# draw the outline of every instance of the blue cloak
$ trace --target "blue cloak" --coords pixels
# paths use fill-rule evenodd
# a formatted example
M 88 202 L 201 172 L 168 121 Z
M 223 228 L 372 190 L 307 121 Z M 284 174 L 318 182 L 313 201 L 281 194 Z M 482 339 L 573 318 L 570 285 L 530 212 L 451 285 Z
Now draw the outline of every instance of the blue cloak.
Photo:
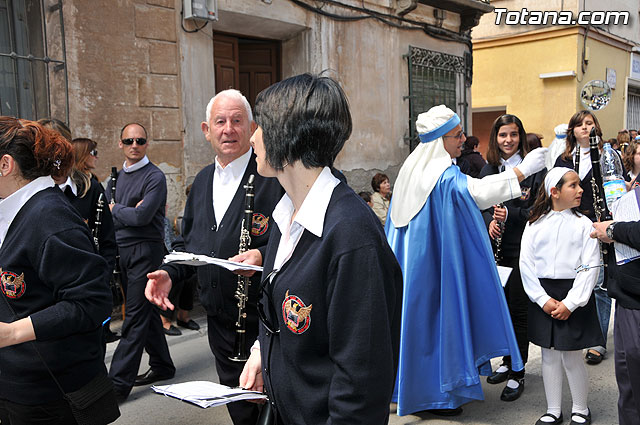
M 513 369 L 517 371 L 523 368 L 503 290 L 498 275 L 486 229 L 480 212 L 467 187 L 467 177 L 461 173 L 457 166 L 451 166 L 441 176 L 422 209 L 405 227 L 395 228 L 390 217 L 386 223 L 386 232 L 389 243 L 403 270 L 404 286 L 399 365 L 393 401 L 397 402 L 399 416 L 428 409 L 455 408 L 470 401 L 484 399 L 479 374 L 488 375 L 491 371 L 489 359 L 511 354 Z

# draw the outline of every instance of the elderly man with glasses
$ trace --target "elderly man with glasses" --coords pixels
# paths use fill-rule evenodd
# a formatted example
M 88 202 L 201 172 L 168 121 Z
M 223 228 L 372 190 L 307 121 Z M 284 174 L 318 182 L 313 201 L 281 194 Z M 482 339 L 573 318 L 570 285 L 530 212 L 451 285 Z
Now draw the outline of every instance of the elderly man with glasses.
M 173 378 L 175 372 L 159 316 L 144 295 L 147 279 L 146 275 L 160 266 L 163 256 L 165 206 L 167 197 L 166 181 L 163 172 L 147 158 L 147 132 L 141 124 L 131 123 L 123 127 L 118 145 L 125 156 L 123 167 L 117 174 L 115 199 L 111 199 L 111 181 L 107 188 L 107 194 L 116 232 L 116 239 L 120 254 L 123 285 L 126 289 L 125 317 L 122 330 L 122 337 L 114 353 L 109 374 L 114 384 L 119 401 L 125 401 L 133 386 L 147 385 L 157 381 Z M 145 374 L 137 376 L 142 354 L 145 349 L 149 355 L 150 368 Z

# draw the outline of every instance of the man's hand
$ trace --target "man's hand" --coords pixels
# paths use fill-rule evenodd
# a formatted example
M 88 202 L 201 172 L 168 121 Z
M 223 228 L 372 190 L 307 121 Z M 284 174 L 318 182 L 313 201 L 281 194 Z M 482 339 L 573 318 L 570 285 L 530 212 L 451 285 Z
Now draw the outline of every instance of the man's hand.
M 144 201 L 144 199 L 142 199 L 136 204 L 135 208 L 138 208 Z
M 229 258 L 230 261 L 234 261 L 251 265 L 262 266 L 262 256 L 261 252 L 257 249 L 252 249 L 242 253 Z M 252 270 L 239 270 L 234 272 L 235 273 L 242 276 L 249 277 L 253 276 L 256 272 Z
M 550 298 L 545 304 L 543 307 L 543 311 L 546 313 L 551 315 L 553 311 L 557 308 L 558 304 L 558 301 L 553 298 Z
M 571 311 L 561 302 L 560 301 L 557 305 L 556 309 L 554 309 L 551 313 L 551 317 L 558 320 L 567 320 L 571 314 Z
M 261 354 L 259 349 L 253 349 L 249 358 L 246 363 L 240 376 L 239 383 L 242 388 L 253 391 L 263 392 L 264 383 L 261 368 Z M 262 400 L 255 400 L 254 402 L 262 403 Z M 251 399 L 246 401 L 252 401 Z
M 145 290 L 145 295 L 148 300 L 159 307 L 163 310 L 167 310 L 167 308 L 174 311 L 174 305 L 170 302 L 168 297 L 172 286 L 172 282 L 167 272 L 163 270 L 158 270 L 147 274 L 148 281 Z
M 603 242 L 608 243 L 615 242 L 607 236 L 606 231 L 607 227 L 614 221 L 610 220 L 603 222 L 594 222 L 592 226 L 595 229 L 590 235 L 591 238 L 597 238 Z

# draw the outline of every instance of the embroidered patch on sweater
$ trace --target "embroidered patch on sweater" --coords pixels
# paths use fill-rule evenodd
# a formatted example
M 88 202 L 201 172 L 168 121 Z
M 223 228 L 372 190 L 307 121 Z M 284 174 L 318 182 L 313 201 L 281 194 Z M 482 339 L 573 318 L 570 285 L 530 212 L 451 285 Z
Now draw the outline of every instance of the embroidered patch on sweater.
M 3 293 L 9 298 L 16 299 L 21 297 L 25 292 L 26 288 L 26 284 L 24 281 L 24 273 L 21 273 L 19 276 L 15 273 L 8 271 L 3 271 L 0 267 L 0 287 Z
M 266 233 L 268 228 L 269 218 L 260 213 L 254 213 L 252 221 L 251 234 L 253 236 L 260 236 Z
M 289 290 L 287 290 L 282 306 L 283 321 L 291 332 L 298 334 L 302 334 L 309 328 L 311 319 L 310 315 L 312 308 L 312 304 L 308 306 L 298 297 L 294 295 L 289 295 Z

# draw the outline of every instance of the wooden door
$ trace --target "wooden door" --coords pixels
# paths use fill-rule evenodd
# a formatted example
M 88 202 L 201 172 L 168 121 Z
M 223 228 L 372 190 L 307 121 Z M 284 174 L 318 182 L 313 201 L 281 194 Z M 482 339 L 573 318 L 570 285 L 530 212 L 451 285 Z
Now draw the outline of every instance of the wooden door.
M 239 74 L 239 84 L 240 90 L 248 99 L 253 107 L 257 94 L 280 79 L 280 43 L 273 41 L 258 41 L 252 42 L 240 41 L 239 46 L 239 55 L 240 59 Z
M 214 53 L 215 81 L 216 93 L 230 88 L 239 88 L 239 69 L 238 38 L 214 33 L 213 47 Z

